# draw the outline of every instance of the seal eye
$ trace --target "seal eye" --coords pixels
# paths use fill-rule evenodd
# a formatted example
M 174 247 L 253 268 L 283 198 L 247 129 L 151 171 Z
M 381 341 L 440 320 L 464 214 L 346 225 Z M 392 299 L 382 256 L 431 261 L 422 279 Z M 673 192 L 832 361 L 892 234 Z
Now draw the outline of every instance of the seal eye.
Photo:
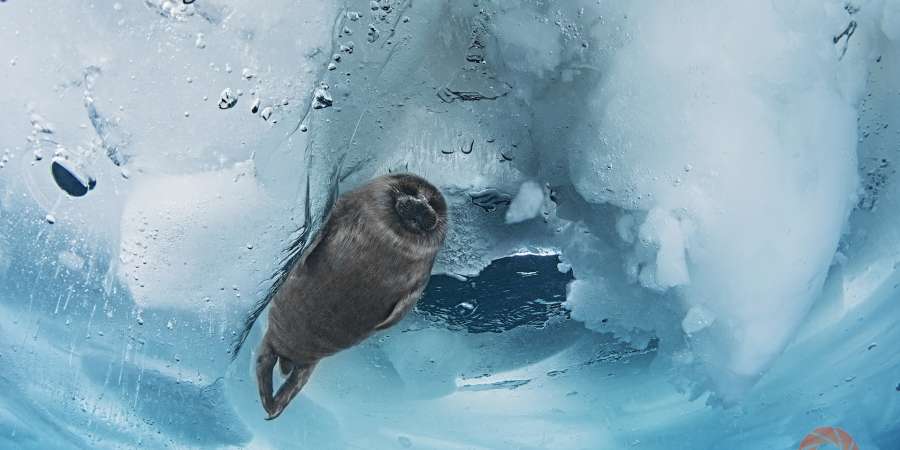
M 405 226 L 413 231 L 422 232 L 430 231 L 434 229 L 437 223 L 437 217 L 431 206 L 423 200 L 412 196 L 405 195 L 398 198 L 395 208 L 402 221 Z

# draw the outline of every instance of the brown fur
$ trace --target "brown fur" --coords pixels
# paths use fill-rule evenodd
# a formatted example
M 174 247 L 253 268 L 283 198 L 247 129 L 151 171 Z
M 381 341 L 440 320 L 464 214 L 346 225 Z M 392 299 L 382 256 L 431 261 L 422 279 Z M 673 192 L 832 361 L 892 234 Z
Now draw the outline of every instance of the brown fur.
M 270 419 L 277 417 L 306 382 L 319 360 L 357 344 L 376 331 L 392 326 L 410 310 L 421 295 L 428 281 L 436 254 L 443 242 L 446 230 L 446 204 L 440 192 L 425 180 L 414 175 L 400 174 L 380 177 L 338 199 L 318 237 L 290 270 L 290 274 L 275 294 L 269 313 L 268 328 L 257 355 L 257 373 L 260 397 Z M 273 398 L 272 373 L 277 362 L 288 379 Z

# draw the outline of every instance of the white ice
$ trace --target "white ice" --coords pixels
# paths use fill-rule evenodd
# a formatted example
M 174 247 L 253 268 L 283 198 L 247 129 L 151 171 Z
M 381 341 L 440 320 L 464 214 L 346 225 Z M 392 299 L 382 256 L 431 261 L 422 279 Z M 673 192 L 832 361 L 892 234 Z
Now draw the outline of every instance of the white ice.
M 544 192 L 542 187 L 538 184 L 532 181 L 525 181 L 519 188 L 518 192 L 507 209 L 505 220 L 507 224 L 517 223 L 534 218 L 539 214 L 544 200 Z

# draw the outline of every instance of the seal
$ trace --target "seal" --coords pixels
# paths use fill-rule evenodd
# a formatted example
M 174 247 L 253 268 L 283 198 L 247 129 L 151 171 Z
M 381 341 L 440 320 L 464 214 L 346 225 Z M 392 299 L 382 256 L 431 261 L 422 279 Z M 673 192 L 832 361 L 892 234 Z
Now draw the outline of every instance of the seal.
M 447 205 L 439 190 L 422 177 L 409 174 L 394 174 L 376 178 L 361 187 L 338 197 L 318 234 L 289 269 L 286 277 L 273 294 L 267 329 L 257 352 L 256 371 L 260 398 L 269 420 L 278 417 L 306 383 L 319 360 L 357 344 L 375 332 L 388 328 L 400 321 L 419 299 L 427 285 L 436 255 L 444 240 L 447 224 Z M 273 397 L 273 373 L 276 363 L 287 379 Z

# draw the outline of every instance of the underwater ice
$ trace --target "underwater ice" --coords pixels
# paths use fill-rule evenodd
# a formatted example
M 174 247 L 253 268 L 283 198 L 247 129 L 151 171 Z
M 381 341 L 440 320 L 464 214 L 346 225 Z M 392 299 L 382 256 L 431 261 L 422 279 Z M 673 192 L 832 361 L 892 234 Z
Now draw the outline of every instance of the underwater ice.
M 900 3 L 894 0 L 634 1 L 538 0 L 410 1 L 236 0 L 46 1 L 0 1 L 0 105 L 6 113 L 0 124 L 0 418 L 0 448 L 184 448 L 669 449 L 793 449 L 816 426 L 840 426 L 864 449 L 900 448 L 900 319 L 895 290 L 900 283 L 900 187 L 895 167 L 900 140 Z M 229 350 L 246 313 L 265 290 L 303 220 L 308 178 L 313 215 L 320 215 L 335 175 L 342 191 L 390 170 L 421 173 L 443 189 L 452 209 L 452 227 L 428 292 L 416 311 L 396 327 L 324 362 L 298 400 L 276 421 L 264 422 L 250 365 L 265 320 L 260 321 L 233 363 Z

